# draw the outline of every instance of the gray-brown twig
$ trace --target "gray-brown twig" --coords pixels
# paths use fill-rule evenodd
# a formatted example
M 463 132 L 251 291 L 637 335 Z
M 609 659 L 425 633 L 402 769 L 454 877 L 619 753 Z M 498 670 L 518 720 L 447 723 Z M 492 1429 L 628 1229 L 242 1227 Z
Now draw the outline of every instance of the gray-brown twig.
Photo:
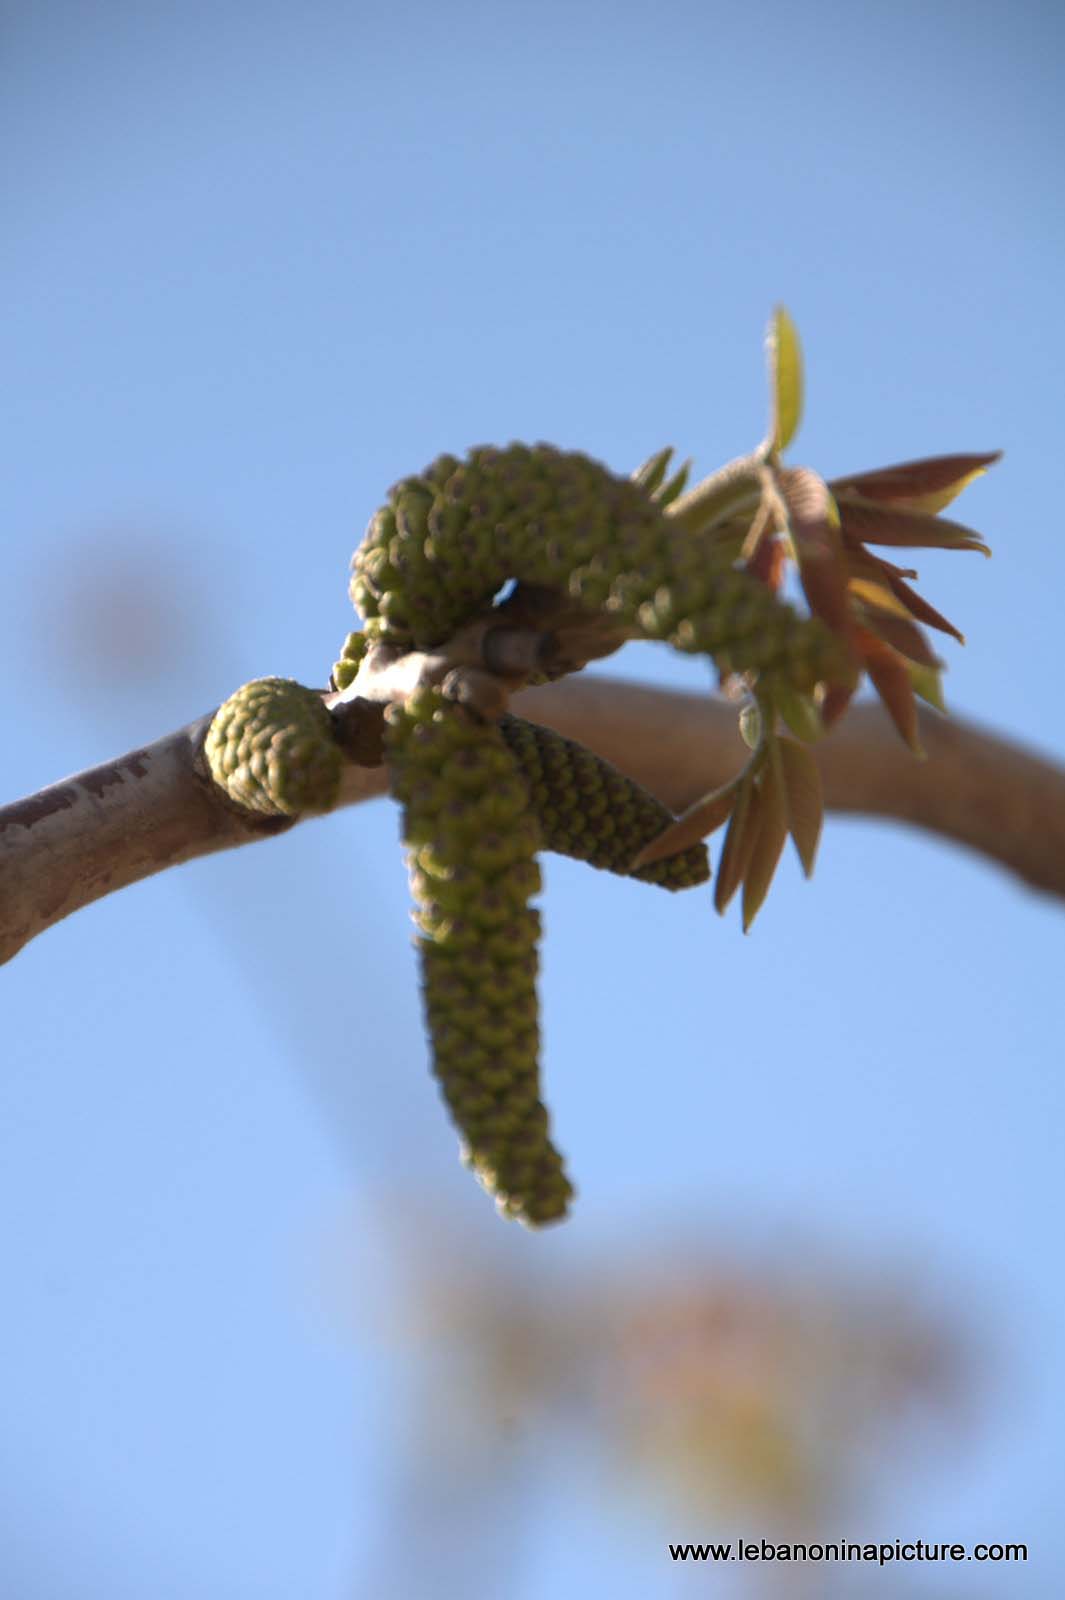
M 242 814 L 206 779 L 199 759 L 208 716 L 147 746 L 0 808 L 0 961 L 9 959 L 32 938 L 72 912 L 121 887 L 197 857 L 273 835 L 294 824 Z M 829 810 L 899 820 L 975 850 L 1013 872 L 1033 888 L 1065 898 L 1065 770 L 965 721 L 924 714 L 920 730 L 929 760 L 918 763 L 904 750 L 879 705 L 855 706 L 843 724 L 815 747 Z M 718 700 L 583 676 L 517 693 L 512 709 L 584 743 L 648 788 L 675 812 L 735 773 L 746 753 L 736 734 L 734 709 Z M 383 766 L 346 765 L 339 805 L 354 804 L 385 793 L 388 778 Z

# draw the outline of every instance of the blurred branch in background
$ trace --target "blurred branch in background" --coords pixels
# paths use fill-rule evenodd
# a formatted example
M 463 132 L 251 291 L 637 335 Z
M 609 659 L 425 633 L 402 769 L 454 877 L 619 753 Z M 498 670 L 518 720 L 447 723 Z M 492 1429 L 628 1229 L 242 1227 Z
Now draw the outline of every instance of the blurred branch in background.
M 183 664 L 202 660 L 218 625 L 215 607 L 190 568 L 187 548 L 195 534 L 189 528 L 152 522 L 141 524 L 125 517 L 75 532 L 59 568 L 51 570 L 34 597 L 34 637 L 51 652 L 59 645 L 64 661 L 77 663 L 77 674 L 64 677 L 64 691 L 113 703 L 116 696 L 149 696 L 165 679 L 174 680 Z
M 485 1571 L 499 1600 L 522 1593 L 524 1516 L 569 1491 L 560 1463 L 574 1462 L 582 1495 L 599 1504 L 620 1545 L 630 1523 L 662 1522 L 675 1542 L 751 1537 L 776 1541 L 870 1539 L 885 1472 L 920 1469 L 934 1442 L 945 1459 L 967 1434 L 983 1385 L 982 1356 L 958 1314 L 934 1303 L 916 1276 L 879 1272 L 869 1261 L 828 1261 L 814 1248 L 737 1253 L 737 1244 L 678 1246 L 675 1230 L 591 1262 L 562 1264 L 481 1249 L 437 1211 L 413 1214 L 409 1196 L 389 1196 L 376 1207 L 400 1272 L 399 1326 L 378 1330 L 409 1367 L 405 1415 L 397 1420 L 388 1509 L 376 1548 L 353 1594 L 401 1593 L 408 1600 L 483 1592 Z M 719 1593 L 725 1575 L 744 1597 L 853 1595 L 861 1585 L 861 1568 L 813 1564 L 722 1570 L 709 1563 L 690 1578 L 700 1592 Z M 366 1310 L 354 1308 L 348 1313 L 360 1335 L 368 1332 Z M 341 1244 L 331 1265 L 339 1284 L 346 1271 Z

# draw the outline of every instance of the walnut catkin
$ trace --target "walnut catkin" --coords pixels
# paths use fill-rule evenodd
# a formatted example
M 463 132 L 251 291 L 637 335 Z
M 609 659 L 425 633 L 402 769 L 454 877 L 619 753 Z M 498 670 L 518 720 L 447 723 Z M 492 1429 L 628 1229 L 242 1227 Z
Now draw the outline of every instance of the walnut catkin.
M 598 868 L 627 876 L 634 856 L 674 820 L 672 813 L 639 785 L 585 747 L 545 727 L 508 714 L 498 725 L 525 778 L 546 849 L 578 859 Z M 706 882 L 710 874 L 706 845 L 699 843 L 672 856 L 642 868 L 630 876 L 676 891 Z
M 353 559 L 352 600 L 366 620 L 366 636 L 426 650 L 443 643 L 463 621 L 486 607 L 508 579 L 556 588 L 582 607 L 614 616 L 636 637 L 665 640 L 680 651 L 711 655 L 721 672 L 758 671 L 804 691 L 841 670 L 840 645 L 817 619 L 800 616 L 753 576 L 734 567 L 733 557 L 708 535 L 680 527 L 638 481 L 618 477 L 588 456 L 545 445 L 479 446 L 464 459 L 442 455 L 420 474 L 399 481 L 372 520 Z
M 541 838 L 519 767 L 496 726 L 475 722 L 436 690 L 424 689 L 386 711 L 386 745 L 394 796 L 403 806 L 403 830 L 414 900 L 424 1004 L 435 1073 L 463 1142 L 463 1157 L 505 1214 L 535 1227 L 564 1217 L 572 1190 L 548 1133 L 548 1116 L 539 1093 L 539 1035 L 537 995 L 539 916 L 528 904 L 541 885 L 536 856 Z

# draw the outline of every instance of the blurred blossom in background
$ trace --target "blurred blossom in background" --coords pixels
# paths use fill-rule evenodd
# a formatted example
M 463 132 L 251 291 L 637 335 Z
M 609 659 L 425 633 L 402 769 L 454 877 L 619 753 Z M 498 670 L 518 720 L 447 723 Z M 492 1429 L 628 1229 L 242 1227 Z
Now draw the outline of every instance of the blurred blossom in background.
M 546 862 L 543 995 L 546 1092 L 579 1192 L 572 1222 L 536 1237 L 504 1225 L 464 1171 L 428 1072 L 394 811 L 378 802 L 135 886 L 55 927 L 5 968 L 0 1124 L 7 1311 L 0 1340 L 0 1592 L 24 1600 L 231 1600 L 712 1594 L 733 1597 L 1056 1595 L 1065 1577 L 1059 1506 L 1065 1409 L 1065 1311 L 1060 1250 L 1060 912 L 981 861 L 904 830 L 831 818 L 813 885 L 785 869 L 750 939 L 699 890 L 674 899 L 561 859 Z M 757 441 L 765 421 L 761 333 L 774 303 L 789 305 L 807 347 L 807 417 L 790 457 L 831 475 L 939 451 L 1005 448 L 1006 458 L 965 501 L 996 559 L 929 555 L 921 579 L 971 641 L 948 656 L 952 708 L 1064 759 L 1058 686 L 1062 545 L 1044 507 L 1058 441 L 1061 19 L 1041 4 L 584 8 L 44 4 L 8 9 L 0 35 L 5 166 L 2 674 L 4 794 L 28 792 L 192 720 L 254 675 L 323 683 L 350 621 L 349 554 L 388 485 L 448 448 L 544 437 L 627 470 L 668 442 L 705 472 Z M 669 1540 L 1027 1541 L 1028 1565 L 780 1568 L 673 1565 Z M 631 645 L 600 672 L 705 691 L 706 666 Z

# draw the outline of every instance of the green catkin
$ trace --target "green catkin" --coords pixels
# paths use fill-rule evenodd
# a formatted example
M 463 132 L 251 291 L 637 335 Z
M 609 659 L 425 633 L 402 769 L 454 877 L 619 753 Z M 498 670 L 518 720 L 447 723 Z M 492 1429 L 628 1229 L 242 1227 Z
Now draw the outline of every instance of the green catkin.
M 401 480 L 372 520 L 353 560 L 352 601 L 366 620 L 366 638 L 425 650 L 441 644 L 512 579 L 559 589 L 580 606 L 616 617 L 635 637 L 667 641 L 677 650 L 711 655 L 721 673 L 754 671 L 803 691 L 840 673 L 840 644 L 817 619 L 800 616 L 754 577 L 733 567 L 734 552 L 716 543 L 712 533 L 685 531 L 639 483 L 618 477 L 587 456 L 546 445 L 474 448 L 464 460 L 442 455 L 419 475 Z
M 618 874 L 629 875 L 629 862 L 674 820 L 672 813 L 639 785 L 586 748 L 545 727 L 508 714 L 498 723 L 503 739 L 515 757 L 529 788 L 533 808 L 540 826 L 544 848 Z M 706 845 L 700 843 L 631 873 L 634 878 L 675 891 L 707 882 L 710 874 Z
M 536 854 L 542 842 L 518 765 L 496 726 L 475 722 L 434 689 L 423 689 L 386 711 L 386 746 L 394 797 L 402 804 L 426 1015 L 436 1075 L 463 1142 L 463 1157 L 505 1214 L 535 1227 L 564 1217 L 572 1191 L 548 1132 L 548 1116 L 539 1096 L 537 983 L 539 918 L 528 902 L 541 886 Z
M 229 697 L 216 712 L 205 739 L 204 754 L 213 779 L 235 803 L 249 810 L 270 816 L 295 816 L 305 811 L 330 809 L 337 799 L 343 756 L 333 739 L 331 718 L 319 694 L 291 680 L 272 677 L 251 681 Z

